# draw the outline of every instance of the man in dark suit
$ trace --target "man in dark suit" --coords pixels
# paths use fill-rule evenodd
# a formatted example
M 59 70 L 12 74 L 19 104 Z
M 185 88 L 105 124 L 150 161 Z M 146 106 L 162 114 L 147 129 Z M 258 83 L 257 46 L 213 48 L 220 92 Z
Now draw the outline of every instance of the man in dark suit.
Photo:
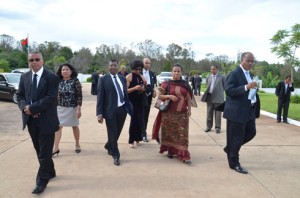
M 151 62 L 149 58 L 144 58 L 143 61 L 144 67 L 141 73 L 143 75 L 147 82 L 146 91 L 147 100 L 147 104 L 144 108 L 144 117 L 145 129 L 142 133 L 142 137 L 144 142 L 149 142 L 147 136 L 147 131 L 146 133 L 149 115 L 151 107 L 152 99 L 156 97 L 156 92 L 154 89 L 155 82 L 155 78 L 156 78 L 153 72 L 150 70 L 151 66 Z
M 109 73 L 103 76 L 99 79 L 98 86 L 97 104 L 96 111 L 97 118 L 98 122 L 102 124 L 104 119 L 106 120 L 106 124 L 108 137 L 108 140 L 104 147 L 107 151 L 109 155 L 113 156 L 113 162 L 116 166 L 120 166 L 120 153 L 118 147 L 118 140 L 122 130 L 127 114 L 132 115 L 132 107 L 129 101 L 128 95 L 127 91 L 126 80 L 123 76 L 117 74 L 118 70 L 118 60 L 111 60 L 108 65 Z
M 227 96 L 224 111 L 223 117 L 227 119 L 227 146 L 223 149 L 227 154 L 228 161 L 229 163 L 229 167 L 240 173 L 248 174 L 248 171 L 241 166 L 239 160 L 239 153 L 241 146 L 253 139 L 256 134 L 256 127 L 255 120 L 256 118 L 255 109 L 258 108 L 258 95 L 254 92 L 256 92 L 257 83 L 253 81 L 250 76 L 249 71 L 254 65 L 254 55 L 250 52 L 246 52 L 242 54 L 241 61 L 241 65 L 239 66 L 230 73 L 227 78 L 226 81 L 225 91 Z M 252 91 L 254 94 L 252 96 Z
M 292 92 L 294 91 L 294 87 L 290 75 L 285 76 L 285 80 L 280 82 L 277 84 L 275 93 L 278 98 L 278 102 L 277 117 L 277 122 L 279 123 L 281 122 L 282 108 L 283 110 L 283 122 L 287 124 L 289 124 L 287 120 L 291 93 Z
M 92 75 L 92 80 L 91 84 L 92 82 L 91 90 L 91 94 L 93 95 L 97 95 L 97 87 L 99 76 L 99 75 L 98 71 L 95 71 Z
M 39 194 L 44 191 L 50 179 L 56 177 L 56 174 L 52 157 L 52 150 L 54 142 L 55 133 L 59 128 L 59 121 L 57 115 L 57 99 L 58 93 L 59 77 L 43 67 L 43 56 L 38 52 L 33 52 L 29 54 L 28 59 L 31 70 L 28 72 L 22 75 L 19 85 L 19 89 L 17 93 L 18 105 L 22 112 L 23 126 L 23 130 L 27 127 L 33 143 L 39 162 L 39 168 L 36 179 L 36 185 L 32 193 L 35 194 Z

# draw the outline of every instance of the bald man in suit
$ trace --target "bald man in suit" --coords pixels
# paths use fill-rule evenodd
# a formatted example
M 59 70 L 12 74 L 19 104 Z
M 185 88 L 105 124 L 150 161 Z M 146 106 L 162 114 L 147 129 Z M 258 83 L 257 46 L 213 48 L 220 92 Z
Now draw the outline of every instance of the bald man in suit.
M 228 163 L 230 168 L 240 173 L 246 174 L 249 172 L 240 165 L 239 158 L 239 152 L 242 146 L 254 138 L 256 134 L 256 127 L 255 120 L 259 115 L 256 113 L 259 109 L 259 97 L 256 93 L 255 95 L 257 84 L 255 81 L 252 81 L 249 71 L 254 65 L 254 55 L 250 52 L 246 52 L 242 54 L 241 60 L 241 64 L 229 74 L 226 80 L 226 86 L 225 90 L 226 94 L 226 100 L 223 117 L 227 119 L 227 144 L 224 150 L 227 154 Z M 253 92 L 254 94 L 249 94 Z

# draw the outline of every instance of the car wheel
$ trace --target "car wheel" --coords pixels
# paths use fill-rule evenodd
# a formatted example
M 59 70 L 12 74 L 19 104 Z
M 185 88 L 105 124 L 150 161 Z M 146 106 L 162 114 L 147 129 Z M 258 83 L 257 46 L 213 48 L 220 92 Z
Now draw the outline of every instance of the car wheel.
M 17 102 L 17 95 L 15 90 L 12 94 L 12 98 L 13 102 L 17 104 L 18 100 Z

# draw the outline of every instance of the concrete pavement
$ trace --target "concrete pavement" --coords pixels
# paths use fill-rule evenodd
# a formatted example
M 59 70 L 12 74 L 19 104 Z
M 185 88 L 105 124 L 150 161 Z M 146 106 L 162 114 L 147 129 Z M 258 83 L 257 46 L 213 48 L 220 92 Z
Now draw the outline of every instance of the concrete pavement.
M 64 128 L 60 147 L 61 153 L 53 158 L 58 176 L 50 181 L 46 190 L 40 197 L 99 197 L 104 198 L 113 197 L 120 198 L 144 197 L 173 198 L 177 197 L 234 198 L 254 198 L 295 198 L 300 196 L 300 128 L 294 125 L 278 124 L 274 118 L 262 115 L 257 121 L 257 136 L 248 144 L 242 147 L 240 154 L 240 163 L 250 171 L 248 175 L 240 174 L 228 168 L 226 156 L 222 149 L 226 143 L 226 120 L 222 119 L 222 127 L 221 134 L 216 134 L 214 130 L 208 133 L 204 132 L 205 127 L 206 105 L 197 97 L 198 107 L 192 109 L 192 115 L 190 119 L 190 143 L 189 148 L 191 155 L 192 165 L 187 165 L 175 159 L 168 159 L 165 154 L 159 154 L 159 145 L 153 140 L 133 149 L 128 146 L 128 132 L 130 117 L 128 116 L 119 141 L 119 146 L 121 154 L 121 165 L 116 168 L 111 157 L 107 155 L 106 151 L 103 147 L 106 140 L 106 127 L 96 121 L 95 113 L 96 97 L 90 95 L 90 84 L 83 84 L 84 98 L 80 123 L 82 152 L 78 154 L 74 153 L 75 145 L 71 128 Z M 27 129 L 21 131 L 21 114 L 16 105 L 8 101 L 0 101 L 0 198 L 17 197 L 37 197 L 30 193 L 35 184 L 35 179 L 38 163 Z M 150 114 L 148 130 L 148 138 L 151 139 L 151 130 L 157 111 L 154 107 Z

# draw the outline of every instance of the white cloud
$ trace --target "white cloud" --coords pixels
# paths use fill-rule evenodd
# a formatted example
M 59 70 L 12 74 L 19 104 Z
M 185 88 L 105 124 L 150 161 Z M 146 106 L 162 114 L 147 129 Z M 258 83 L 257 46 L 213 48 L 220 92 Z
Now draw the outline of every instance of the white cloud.
M 116 44 L 128 45 L 133 42 L 142 42 L 146 39 L 150 39 L 164 47 L 172 43 L 181 45 L 190 41 L 198 58 L 202 58 L 208 53 L 219 55 L 225 54 L 234 59 L 238 51 L 252 51 L 258 60 L 265 60 L 271 62 L 278 62 L 276 56 L 270 53 L 270 38 L 280 29 L 288 29 L 293 25 L 299 22 L 299 12 L 300 2 L 296 0 L 247 0 L 243 1 L 231 0 L 226 1 L 218 0 L 133 0 L 122 1 L 114 0 L 72 0 L 32 1 L 24 0 L 14 0 L 8 1 L 0 0 L 1 5 L 0 12 L 1 34 L 8 34 L 18 40 L 24 39 L 29 32 L 30 40 L 40 43 L 46 41 L 56 41 L 75 50 L 88 46 L 93 52 L 98 45 L 105 44 L 111 45 Z

